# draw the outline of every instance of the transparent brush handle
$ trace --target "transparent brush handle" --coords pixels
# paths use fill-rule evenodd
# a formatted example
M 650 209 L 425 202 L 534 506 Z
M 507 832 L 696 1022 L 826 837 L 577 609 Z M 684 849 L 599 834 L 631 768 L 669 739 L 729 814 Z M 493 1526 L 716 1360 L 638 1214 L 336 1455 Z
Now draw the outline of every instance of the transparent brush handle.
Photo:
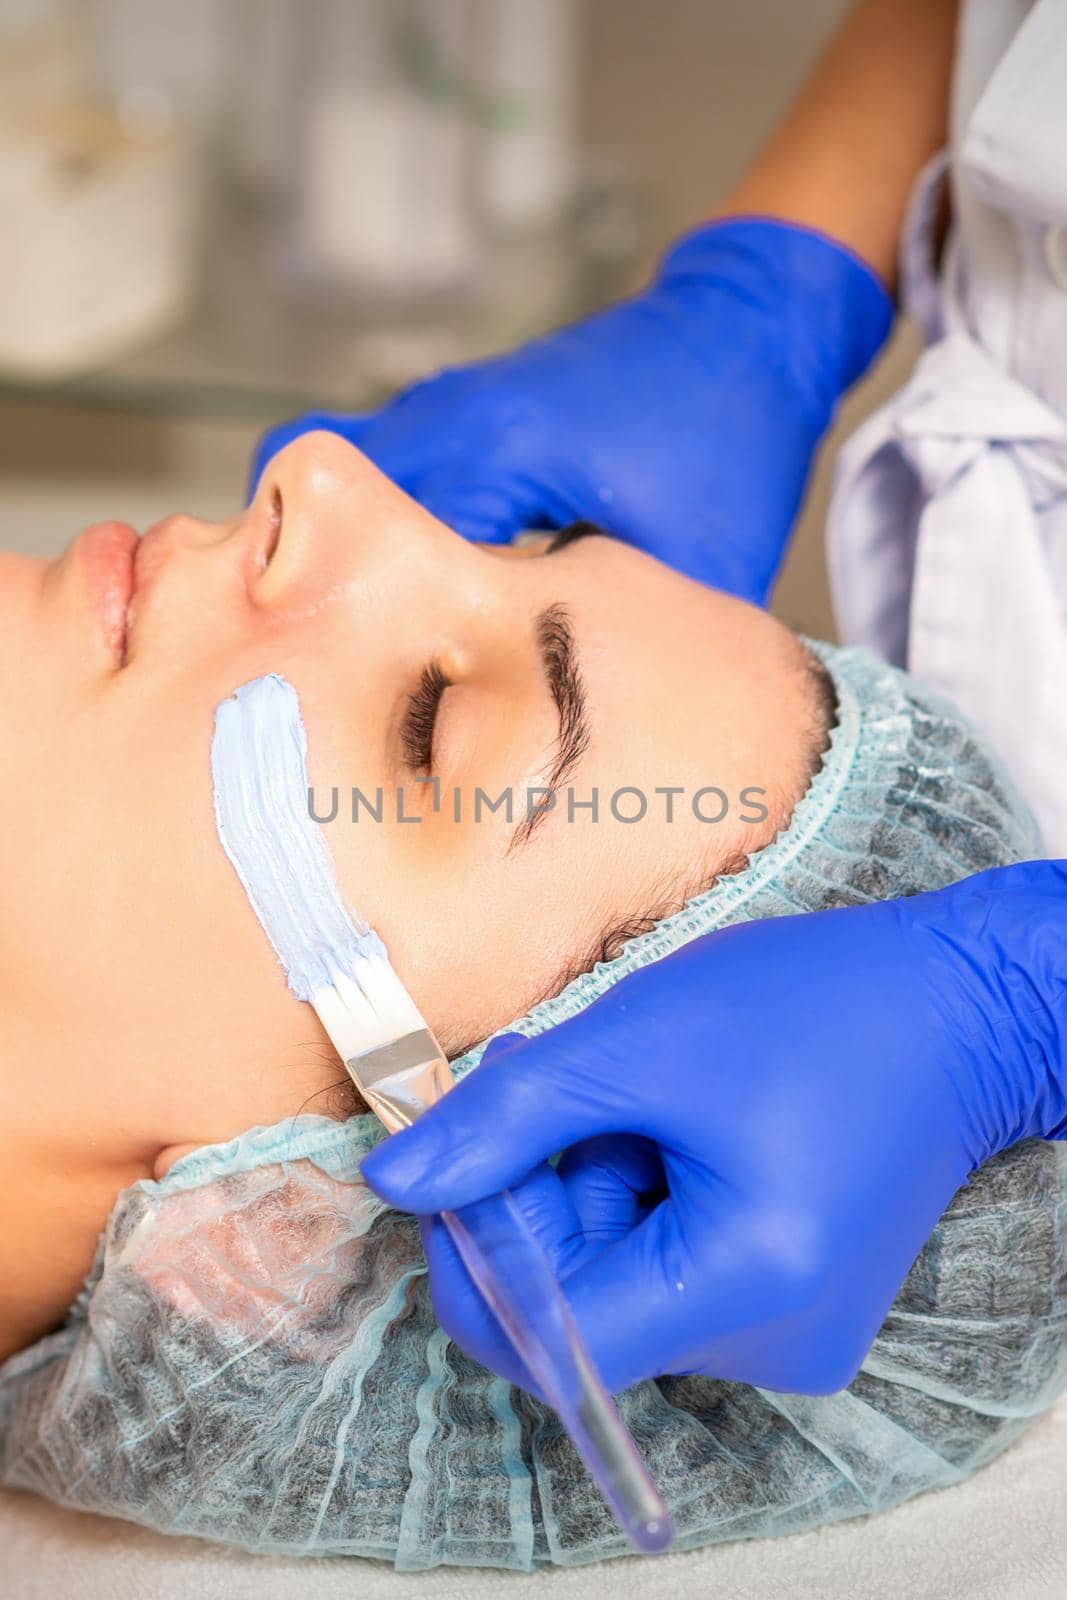
M 545 1397 L 559 1415 L 579 1453 L 634 1546 L 647 1553 L 663 1550 L 674 1540 L 674 1525 L 633 1439 L 585 1350 L 578 1328 L 549 1261 L 509 1191 L 442 1216 L 471 1277 Z

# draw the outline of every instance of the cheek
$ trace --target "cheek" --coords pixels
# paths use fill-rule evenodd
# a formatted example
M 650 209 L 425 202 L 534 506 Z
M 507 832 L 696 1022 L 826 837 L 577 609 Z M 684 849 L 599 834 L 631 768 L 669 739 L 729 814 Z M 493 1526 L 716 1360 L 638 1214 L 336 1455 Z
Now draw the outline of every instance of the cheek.
M 584 954 L 601 909 L 594 884 L 577 876 L 563 877 L 552 868 L 552 855 L 546 849 L 541 867 L 530 872 L 514 862 L 485 863 L 479 870 L 465 872 L 456 880 L 449 902 L 423 901 L 423 914 L 396 934 L 394 961 L 434 1030 L 450 1048 L 478 1041 L 523 1015 L 531 1006 L 557 989 L 561 973 Z
M 522 964 L 517 940 L 509 939 L 502 905 L 494 889 L 495 874 L 486 863 L 473 861 L 460 840 L 439 839 L 432 853 L 424 849 L 419 825 L 399 828 L 360 821 L 356 826 L 339 815 L 337 823 L 324 829 L 344 896 L 351 909 L 377 930 L 385 943 L 393 966 L 431 1027 L 448 1050 L 458 1042 L 480 1037 L 514 1014 L 508 1009 L 516 971 Z

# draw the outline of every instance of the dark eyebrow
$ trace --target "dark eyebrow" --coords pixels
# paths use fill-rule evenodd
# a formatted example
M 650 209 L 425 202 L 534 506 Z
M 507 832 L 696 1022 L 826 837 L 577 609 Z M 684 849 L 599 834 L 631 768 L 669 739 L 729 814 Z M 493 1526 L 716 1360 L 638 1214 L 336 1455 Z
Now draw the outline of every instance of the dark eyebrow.
M 538 651 L 547 683 L 557 711 L 558 727 L 555 752 L 545 787 L 554 798 L 564 779 L 571 775 L 588 748 L 590 736 L 585 688 L 578 664 L 573 629 L 569 614 L 562 605 L 548 606 L 538 617 L 535 625 Z M 533 811 L 523 816 L 514 831 L 508 851 L 524 845 L 553 808 L 553 802 L 547 799 Z

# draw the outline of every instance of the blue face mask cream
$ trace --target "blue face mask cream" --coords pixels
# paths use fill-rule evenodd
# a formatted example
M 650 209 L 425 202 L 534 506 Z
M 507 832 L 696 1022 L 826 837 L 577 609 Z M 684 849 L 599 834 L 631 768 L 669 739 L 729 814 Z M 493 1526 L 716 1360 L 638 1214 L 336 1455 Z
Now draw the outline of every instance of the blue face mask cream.
M 379 935 L 344 904 L 324 838 L 308 807 L 307 741 L 297 693 L 287 681 L 273 673 L 243 685 L 217 708 L 211 758 L 218 836 L 297 998 L 313 1007 L 362 1097 L 391 1133 L 408 1126 L 453 1086 L 447 1059 L 395 972 Z M 664 1550 L 675 1536 L 672 1521 L 634 1442 L 590 1360 L 553 1269 L 511 1195 L 506 1191 L 443 1217 L 467 1270 L 545 1399 L 555 1408 L 583 1460 L 637 1550 Z

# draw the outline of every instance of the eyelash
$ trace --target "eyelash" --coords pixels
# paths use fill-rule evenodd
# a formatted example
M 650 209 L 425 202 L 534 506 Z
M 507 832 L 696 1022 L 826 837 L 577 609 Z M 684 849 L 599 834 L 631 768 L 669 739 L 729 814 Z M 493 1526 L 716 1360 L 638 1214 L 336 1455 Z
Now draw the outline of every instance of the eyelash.
M 434 733 L 440 702 L 450 682 L 436 661 L 424 669 L 417 689 L 408 697 L 408 705 L 400 730 L 401 743 L 406 761 L 415 771 L 428 771 L 432 770 Z
M 411 768 L 418 772 L 432 772 L 434 734 L 441 700 L 451 682 L 435 661 L 424 669 L 417 689 L 409 696 L 407 709 L 401 725 L 400 736 L 405 759 Z M 556 533 L 549 547 L 549 552 L 560 549 L 585 537 L 599 535 L 603 532 L 597 525 L 587 521 L 581 521 L 572 524 Z

